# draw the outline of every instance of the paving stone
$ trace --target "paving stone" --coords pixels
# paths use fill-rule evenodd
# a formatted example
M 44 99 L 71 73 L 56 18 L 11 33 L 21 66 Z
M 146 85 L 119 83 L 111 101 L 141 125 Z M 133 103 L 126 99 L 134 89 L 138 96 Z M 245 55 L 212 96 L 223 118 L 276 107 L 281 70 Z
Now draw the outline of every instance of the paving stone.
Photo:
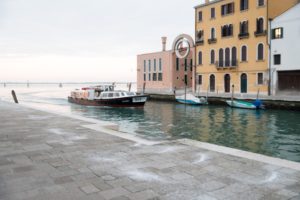
M 63 184 L 73 182 L 73 179 L 69 176 L 62 176 L 64 177 L 59 177 L 54 179 L 54 183 L 57 184 Z
M 100 192 L 99 194 L 104 197 L 104 198 L 109 200 L 117 197 L 125 196 L 130 193 L 130 192 L 121 187 L 118 187 L 113 189 Z
M 94 186 L 95 185 L 89 184 L 91 185 L 87 185 L 80 187 L 81 190 L 87 194 L 89 194 L 99 192 L 99 189 Z
M 28 172 L 34 170 L 34 167 L 32 166 L 21 166 L 23 167 L 19 167 L 13 168 L 13 171 L 16 173 Z

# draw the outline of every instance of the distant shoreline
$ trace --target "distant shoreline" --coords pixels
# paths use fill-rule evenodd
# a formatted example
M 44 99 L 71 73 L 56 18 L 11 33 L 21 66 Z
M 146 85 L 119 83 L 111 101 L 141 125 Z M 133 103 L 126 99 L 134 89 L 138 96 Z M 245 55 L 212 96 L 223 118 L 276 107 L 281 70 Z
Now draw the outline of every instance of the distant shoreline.
M 109 84 L 113 83 L 120 84 L 127 84 L 129 83 L 136 84 L 136 82 L 132 82 L 128 81 L 129 82 L 0 82 L 0 84 L 20 84 L 18 85 L 27 84 Z

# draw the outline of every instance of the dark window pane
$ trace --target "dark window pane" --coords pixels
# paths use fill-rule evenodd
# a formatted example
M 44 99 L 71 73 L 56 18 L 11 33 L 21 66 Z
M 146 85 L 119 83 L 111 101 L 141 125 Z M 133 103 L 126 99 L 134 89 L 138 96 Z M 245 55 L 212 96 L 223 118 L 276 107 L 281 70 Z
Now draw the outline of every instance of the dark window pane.
M 257 83 L 260 85 L 264 84 L 263 83 L 263 73 L 258 73 L 257 76 Z
M 275 56 L 274 54 L 274 65 L 280 65 L 281 63 L 281 55 L 280 54 L 276 54 Z

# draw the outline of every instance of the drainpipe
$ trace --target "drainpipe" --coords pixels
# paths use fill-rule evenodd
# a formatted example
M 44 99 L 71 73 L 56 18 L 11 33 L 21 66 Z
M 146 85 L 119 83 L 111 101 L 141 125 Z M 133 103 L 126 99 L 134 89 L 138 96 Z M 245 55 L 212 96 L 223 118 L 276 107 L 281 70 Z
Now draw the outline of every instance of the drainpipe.
M 272 94 L 272 79 L 271 68 L 272 64 L 271 66 L 272 60 L 271 61 L 272 57 L 271 46 L 272 39 L 271 41 L 271 36 L 272 32 L 271 27 L 272 19 L 268 19 L 269 24 L 268 22 L 269 29 L 268 38 L 269 55 L 269 62 L 268 60 L 269 68 L 269 74 L 268 89 L 268 96 L 271 96 Z
M 269 51 L 268 52 L 269 56 L 268 63 L 269 78 L 268 83 L 268 96 L 271 96 L 271 36 L 270 38 L 271 34 L 271 19 L 269 17 L 269 1 L 267 1 L 267 13 L 266 11 L 267 15 L 267 18 L 266 18 L 268 21 L 268 27 L 267 42 Z

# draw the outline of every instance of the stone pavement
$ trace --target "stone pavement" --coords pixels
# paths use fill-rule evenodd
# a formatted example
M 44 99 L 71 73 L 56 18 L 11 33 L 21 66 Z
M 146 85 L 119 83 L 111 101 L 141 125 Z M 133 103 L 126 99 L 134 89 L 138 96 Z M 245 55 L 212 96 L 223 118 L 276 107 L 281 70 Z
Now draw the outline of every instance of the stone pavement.
M 293 200 L 300 199 L 300 171 L 290 169 L 242 158 L 236 157 L 183 144 L 178 141 L 174 141 L 153 145 L 145 145 L 89 129 L 83 126 L 90 123 L 83 121 L 35 110 L 12 104 L 0 102 L 0 199 L 10 200 L 45 200 L 50 199 L 61 200 L 93 199 L 102 200 L 205 200 L 223 199 L 227 200 L 244 199 L 254 200 L 259 199 L 289 199 Z

